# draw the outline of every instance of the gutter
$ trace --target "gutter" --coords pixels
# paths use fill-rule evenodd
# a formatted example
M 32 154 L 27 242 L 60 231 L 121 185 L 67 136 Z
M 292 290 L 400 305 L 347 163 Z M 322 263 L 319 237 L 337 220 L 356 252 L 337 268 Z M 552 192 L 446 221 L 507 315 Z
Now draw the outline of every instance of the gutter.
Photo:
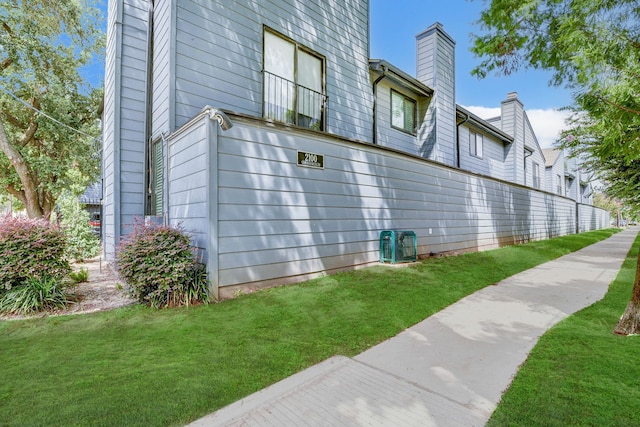
M 373 97 L 373 132 L 372 141 L 374 145 L 377 145 L 377 85 L 388 75 L 388 71 L 387 67 L 383 64 L 379 64 L 376 68 L 382 68 L 382 74 L 374 81 L 372 85 Z
M 457 167 L 461 169 L 461 156 L 460 141 L 459 132 L 460 126 L 469 121 L 471 115 L 465 114 L 465 117 L 463 121 L 459 122 L 456 119 L 456 159 Z
M 524 183 L 525 187 L 527 185 L 526 166 L 526 162 L 527 158 L 528 158 L 534 154 L 534 151 L 526 148 L 524 149 L 529 152 L 529 154 L 524 156 L 523 161 L 523 167 L 525 172 L 524 177 Z

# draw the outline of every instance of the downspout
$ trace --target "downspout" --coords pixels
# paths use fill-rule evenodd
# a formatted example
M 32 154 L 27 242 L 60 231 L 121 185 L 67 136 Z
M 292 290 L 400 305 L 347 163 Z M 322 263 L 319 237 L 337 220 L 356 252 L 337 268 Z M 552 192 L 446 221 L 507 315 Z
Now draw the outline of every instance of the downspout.
M 147 76 L 146 92 L 145 123 L 145 141 L 147 141 L 145 149 L 147 152 L 145 156 L 145 174 L 144 178 L 145 188 L 145 197 L 143 209 L 145 216 L 152 212 L 149 191 L 151 178 L 150 173 L 152 166 L 151 162 L 153 149 L 153 141 L 151 136 L 152 132 L 152 109 L 151 107 L 153 99 L 152 91 L 153 85 L 153 72 L 152 68 L 153 60 L 153 50 L 154 46 L 153 41 L 153 20 L 154 0 L 149 0 L 147 39 L 146 77 Z
M 374 81 L 372 86 L 373 96 L 373 134 L 372 141 L 374 145 L 377 144 L 377 86 L 387 75 L 387 68 L 385 65 L 379 64 L 379 67 L 382 68 L 382 74 Z
M 164 157 L 163 162 L 163 181 L 162 185 L 163 191 L 163 225 L 168 227 L 169 223 L 169 185 L 170 181 L 169 160 L 169 143 L 165 138 L 165 134 L 164 132 L 160 134 L 163 145 L 163 153 Z
M 115 56 L 114 88 L 113 119 L 113 176 L 112 180 L 113 184 L 112 206 L 111 206 L 113 217 L 113 251 L 110 255 L 115 257 L 115 252 L 120 243 L 121 237 L 121 212 L 120 208 L 122 198 L 120 192 L 121 167 L 120 163 L 121 157 L 121 152 L 120 148 L 122 131 L 121 130 L 121 99 L 122 87 L 121 83 L 122 67 L 123 23 L 124 19 L 123 14 L 123 3 L 117 2 L 115 8 L 115 19 L 114 23 L 116 36 Z M 108 253 L 107 248 L 107 239 L 105 238 L 104 245 L 105 253 Z M 107 237 L 107 230 L 105 230 L 105 237 Z M 101 221 L 105 221 L 104 217 Z
M 527 158 L 528 158 L 534 154 L 534 151 L 530 151 L 530 153 L 529 154 L 524 156 L 523 163 L 523 170 L 525 171 L 524 178 L 524 183 L 525 187 L 527 185 L 526 164 Z
M 470 115 L 466 115 L 465 119 L 461 122 L 460 123 L 456 123 L 456 156 L 457 168 L 461 169 L 461 156 L 459 130 L 460 126 L 464 124 L 470 119 Z

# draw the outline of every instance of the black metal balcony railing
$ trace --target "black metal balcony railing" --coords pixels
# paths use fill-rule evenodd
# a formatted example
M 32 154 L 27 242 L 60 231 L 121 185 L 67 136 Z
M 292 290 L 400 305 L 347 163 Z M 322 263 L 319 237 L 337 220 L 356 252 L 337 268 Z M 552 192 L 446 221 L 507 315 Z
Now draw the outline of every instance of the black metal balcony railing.
M 318 130 L 324 130 L 324 117 L 326 106 L 327 97 L 321 93 L 300 85 L 264 70 L 264 117 L 272 120 Z

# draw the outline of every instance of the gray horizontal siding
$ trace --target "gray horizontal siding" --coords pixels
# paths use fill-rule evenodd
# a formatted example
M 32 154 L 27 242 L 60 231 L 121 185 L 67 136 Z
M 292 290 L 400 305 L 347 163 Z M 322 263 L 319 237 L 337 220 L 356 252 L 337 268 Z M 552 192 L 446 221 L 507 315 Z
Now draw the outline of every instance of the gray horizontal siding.
M 169 199 L 168 213 L 170 224 L 179 225 L 191 236 L 193 245 L 206 252 L 207 248 L 209 213 L 207 196 L 209 187 L 208 178 L 208 153 L 207 144 L 209 143 L 206 128 L 208 116 L 201 116 L 199 120 L 188 125 L 180 132 L 170 137 L 168 141 L 169 158 L 168 163 L 168 187 Z
M 252 282 L 264 282 L 287 277 L 304 277 L 325 271 L 376 262 L 379 256 L 379 232 L 386 229 L 410 229 L 416 231 L 421 253 L 487 248 L 505 244 L 571 233 L 575 231 L 575 205 L 571 200 L 447 168 L 376 148 L 308 134 L 264 128 L 238 118 L 231 130 L 221 133 L 218 140 L 218 217 L 219 285 L 223 287 Z M 296 166 L 297 149 L 325 155 L 325 170 L 319 170 Z
M 145 1 L 139 0 L 128 0 L 123 2 L 123 31 L 121 45 L 122 61 L 119 92 L 120 104 L 119 141 L 115 141 L 119 146 L 120 152 L 119 194 L 121 234 L 128 232 L 126 225 L 133 224 L 136 219 L 144 215 L 144 156 L 146 120 L 147 92 L 147 64 L 149 4 Z
M 347 137 L 364 140 L 371 140 L 371 93 L 367 69 L 368 61 L 368 2 L 355 0 L 328 3 L 320 1 L 301 2 L 290 0 L 268 1 L 240 0 L 232 2 L 193 0 L 180 2 L 177 7 L 175 63 L 175 104 L 176 126 L 184 124 L 206 104 L 254 116 L 262 116 L 262 42 L 263 24 L 271 27 L 324 56 L 326 60 L 326 85 L 329 102 L 327 131 Z M 339 27 L 341 32 L 332 31 Z
M 172 9 L 173 1 L 161 1 L 154 4 L 153 59 L 152 104 L 152 127 L 151 131 L 152 135 L 157 135 L 164 132 L 168 132 L 172 131 L 171 116 L 173 112 L 172 105 L 172 98 L 173 80 L 171 76 L 174 58 L 171 54 L 172 42 Z
M 417 79 L 434 89 L 434 94 L 426 112 L 423 125 L 418 133 L 420 150 L 420 155 L 431 160 L 453 166 L 456 162 L 455 145 L 456 138 L 455 127 L 456 108 L 455 103 L 455 46 L 439 25 L 430 27 L 428 31 L 417 36 Z
M 416 106 L 418 106 L 418 97 L 408 92 L 398 85 L 388 83 L 388 80 L 383 80 L 377 85 L 376 92 L 376 120 L 377 136 L 376 143 L 379 145 L 399 150 L 414 155 L 419 155 L 419 151 L 417 143 L 416 136 L 400 130 L 396 129 L 391 126 L 391 91 L 392 89 L 408 97 L 416 102 Z M 418 125 L 422 121 L 418 114 Z
M 579 218 L 579 232 L 591 231 L 609 227 L 611 222 L 610 213 L 606 210 L 589 205 L 582 204 L 578 204 Z
M 221 133 L 206 115 L 200 115 L 169 138 L 170 151 L 169 184 L 171 224 L 181 224 L 193 236 L 195 245 L 203 249 L 203 259 L 209 259 L 210 276 L 215 287 L 228 296 L 235 285 L 256 286 L 290 283 L 328 272 L 375 264 L 379 257 L 379 232 L 386 229 L 414 230 L 418 237 L 419 253 L 478 250 L 576 232 L 576 204 L 568 198 L 449 168 L 396 152 L 308 132 L 268 126 L 258 121 L 232 116 L 234 127 Z M 325 155 L 325 170 L 300 167 L 296 164 L 298 150 Z M 583 209 L 585 228 L 600 226 L 601 213 Z
M 547 191 L 562 195 L 564 195 L 564 180 L 565 182 L 564 173 L 564 154 L 559 154 L 557 159 L 553 166 L 545 169 L 546 187 Z M 561 190 L 562 191 L 558 192 L 557 185 L 557 176 L 560 176 L 561 183 Z
M 533 166 L 535 162 L 540 166 L 539 173 L 539 177 L 540 183 L 538 188 L 543 191 L 546 190 L 545 160 L 541 151 L 536 151 L 525 159 L 526 165 L 526 170 L 521 173 L 524 175 L 526 171 L 525 182 L 525 185 L 533 187 Z
M 104 102 L 105 108 L 103 114 L 102 159 L 103 196 L 102 227 L 104 251 L 108 257 L 115 253 L 116 237 L 116 220 L 114 186 L 117 170 L 116 166 L 115 133 L 116 118 L 115 101 L 117 95 L 116 80 L 116 69 L 118 65 L 118 40 L 119 36 L 117 23 L 118 15 L 118 2 L 109 2 L 108 6 L 107 27 L 107 41 L 105 51 L 105 83 Z
M 503 143 L 474 128 L 472 129 L 464 125 L 460 125 L 458 131 L 460 154 L 460 168 L 469 171 L 493 177 L 499 179 L 505 179 L 505 151 Z M 469 136 L 470 131 L 483 135 L 483 153 L 482 157 L 478 157 L 471 154 Z
M 112 258 L 121 235 L 131 230 L 125 225 L 132 223 L 144 214 L 144 155 L 147 96 L 146 87 L 147 77 L 146 64 L 147 56 L 148 2 L 141 0 L 125 0 L 121 2 L 110 2 L 108 14 L 105 78 L 105 107 L 103 119 L 103 170 L 104 194 L 103 227 L 106 256 Z

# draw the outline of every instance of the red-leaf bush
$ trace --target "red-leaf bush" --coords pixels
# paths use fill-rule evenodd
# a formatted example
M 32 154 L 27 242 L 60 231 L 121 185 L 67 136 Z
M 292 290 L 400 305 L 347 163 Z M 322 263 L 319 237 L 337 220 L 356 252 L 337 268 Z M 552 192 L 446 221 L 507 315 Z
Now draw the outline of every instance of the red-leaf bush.
M 57 226 L 43 219 L 31 219 L 20 216 L 0 215 L 0 295 L 14 287 L 24 284 L 26 280 L 49 280 L 62 281 L 72 270 L 68 262 L 65 258 L 66 238 L 62 230 Z
M 154 224 L 135 223 L 132 231 L 121 243 L 116 253 L 116 269 L 121 278 L 128 284 L 131 295 L 141 303 L 157 308 L 169 306 L 187 305 L 199 302 L 208 302 L 208 285 L 205 272 L 197 261 L 194 250 L 190 245 L 190 238 L 179 228 Z

